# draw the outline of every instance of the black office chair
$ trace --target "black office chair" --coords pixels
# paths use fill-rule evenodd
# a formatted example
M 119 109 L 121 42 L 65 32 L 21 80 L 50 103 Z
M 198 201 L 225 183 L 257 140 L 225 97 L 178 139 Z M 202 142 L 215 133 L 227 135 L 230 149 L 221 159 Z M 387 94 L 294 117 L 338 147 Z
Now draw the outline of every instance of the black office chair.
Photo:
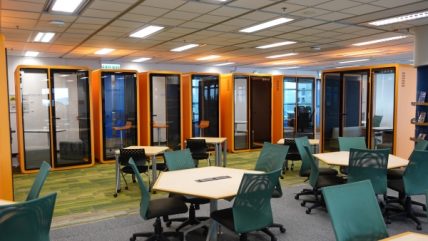
M 290 169 L 293 170 L 294 170 L 294 161 L 298 161 L 301 160 L 301 157 L 298 151 L 294 138 L 285 138 L 284 141 L 284 145 L 289 146 L 289 149 L 287 155 L 285 159 L 285 163 L 284 164 L 285 168 L 282 169 L 282 174 L 285 174 L 285 170 L 288 170 L 288 161 L 291 160 L 291 165 Z
M 205 160 L 205 158 L 208 162 L 208 165 L 210 165 L 210 154 L 208 150 L 208 147 L 206 143 L 205 139 L 188 139 L 187 138 L 186 143 L 187 148 L 189 148 L 196 165 L 197 167 L 199 163 L 199 160 Z
M 127 181 L 125 177 L 125 174 L 131 174 L 132 176 L 132 180 L 135 184 L 136 181 L 134 172 L 128 162 L 130 158 L 132 158 L 136 164 L 138 172 L 147 174 L 149 185 L 150 187 L 150 181 L 149 168 L 147 164 L 148 160 L 148 158 L 145 154 L 145 150 L 143 149 L 122 149 L 124 148 L 120 149 L 119 162 L 121 166 L 120 171 L 121 175 L 124 180 L 126 185 L 124 189 L 128 190 L 128 185 Z
M 141 193 L 140 212 L 140 216 L 145 220 L 147 220 L 155 218 L 154 228 L 154 232 L 138 233 L 134 233 L 130 239 L 131 241 L 135 241 L 137 237 L 148 237 L 147 241 L 148 240 L 155 241 L 161 241 L 168 240 L 167 237 L 172 236 L 179 237 L 181 241 L 184 239 L 183 234 L 178 232 L 163 232 L 161 217 L 165 216 L 178 214 L 182 213 L 186 213 L 188 209 L 186 205 L 183 201 L 178 198 L 162 198 L 151 200 L 150 193 L 146 187 L 139 173 L 138 168 L 135 163 L 132 159 L 129 161 L 129 165 L 134 172 L 137 178 Z

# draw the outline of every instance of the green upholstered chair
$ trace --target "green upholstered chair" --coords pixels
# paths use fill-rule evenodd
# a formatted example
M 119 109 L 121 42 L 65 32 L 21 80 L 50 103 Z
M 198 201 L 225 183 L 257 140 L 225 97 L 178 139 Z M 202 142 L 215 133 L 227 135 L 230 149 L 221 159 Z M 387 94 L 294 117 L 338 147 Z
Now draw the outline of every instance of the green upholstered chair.
M 351 148 L 349 154 L 348 176 L 347 181 L 349 183 L 356 182 L 364 180 L 370 180 L 373 186 L 375 194 L 386 194 L 387 188 L 387 169 L 389 153 L 390 149 L 380 149 L 376 150 L 362 149 Z
M 47 162 L 43 161 L 38 173 L 28 194 L 26 199 L 27 201 L 38 198 L 40 193 L 48 174 L 51 167 Z
M 307 207 L 306 214 L 310 214 L 313 209 L 324 206 L 324 201 L 322 196 L 321 189 L 325 187 L 330 186 L 341 184 L 345 181 L 342 178 L 336 175 L 320 175 L 318 165 L 313 156 L 308 146 L 304 146 L 304 150 L 306 151 L 306 157 L 309 161 L 311 165 L 309 180 L 309 183 L 312 187 L 312 192 L 315 198 L 314 200 L 304 200 L 301 205 L 304 206 L 308 203 L 312 203 L 311 207 Z
M 132 158 L 129 160 L 129 164 L 133 170 L 138 182 L 141 193 L 140 210 L 140 216 L 145 220 L 147 220 L 155 218 L 154 228 L 154 232 L 150 233 L 137 233 L 133 234 L 130 240 L 135 241 L 137 237 L 148 237 L 148 240 L 156 240 L 161 241 L 165 240 L 169 236 L 173 236 L 178 237 L 183 241 L 183 237 L 182 233 L 176 232 L 163 232 L 161 221 L 161 217 L 182 213 L 186 213 L 188 209 L 185 203 L 181 199 L 177 198 L 162 198 L 151 200 L 150 193 L 146 187 L 135 163 Z
M 171 226 L 171 222 L 182 222 L 176 230 L 179 231 L 184 227 L 190 225 L 195 225 L 200 223 L 200 221 L 207 220 L 209 217 L 196 217 L 196 210 L 199 209 L 199 205 L 209 203 L 210 201 L 209 199 L 199 198 L 189 196 L 170 194 L 170 197 L 174 197 L 182 199 L 185 202 L 190 204 L 189 210 L 189 214 L 188 218 L 174 218 L 164 217 L 164 222 L 165 220 L 167 226 Z M 167 152 L 164 153 L 164 157 L 169 171 L 173 171 L 186 169 L 195 168 L 195 163 L 190 150 L 189 149 L 180 150 Z
M 388 179 L 401 179 L 404 173 L 404 169 L 400 168 L 389 169 L 387 175 Z M 428 148 L 428 141 L 426 140 L 418 140 L 415 145 L 414 150 L 427 150 Z M 411 159 L 411 156 L 408 158 Z
M 373 120 L 373 127 L 380 127 L 380 126 L 383 116 L 379 115 L 374 115 Z
M 53 193 L 40 198 L 35 198 L 31 200 L 4 206 L 1 207 L 0 212 L 0 239 L 10 241 L 22 241 L 26 240 L 37 241 L 50 241 L 49 235 L 53 212 L 56 199 L 56 193 Z
M 215 211 L 211 213 L 211 218 L 216 222 L 240 235 L 240 240 L 243 241 L 247 240 L 247 233 L 260 230 L 269 235 L 272 241 L 276 241 L 276 238 L 268 229 L 273 222 L 271 203 L 271 197 L 274 187 L 277 182 L 281 172 L 281 169 L 263 174 L 244 174 L 232 208 L 229 208 Z M 210 228 L 208 235 L 209 237 L 214 229 Z
M 428 169 L 428 163 L 427 159 L 428 155 L 428 151 L 420 151 L 414 150 L 411 156 L 410 161 L 404 172 L 402 179 L 396 179 L 388 180 L 388 187 L 398 192 L 399 194 L 399 198 L 398 203 L 403 204 L 404 212 L 400 212 L 395 215 L 390 215 L 390 210 L 395 210 L 387 207 L 386 211 L 386 215 L 388 219 L 394 216 L 399 215 L 403 215 L 413 220 L 417 225 L 417 229 L 420 230 L 421 228 L 421 224 L 417 216 L 412 207 L 412 203 L 411 196 L 416 195 L 424 195 L 428 189 L 428 176 L 425 174 Z
M 365 137 L 338 137 L 339 145 L 339 150 L 342 151 L 350 151 L 351 148 L 366 149 L 367 147 L 365 139 Z
M 265 141 L 263 147 L 260 153 L 255 166 L 255 170 L 267 172 L 276 171 L 274 170 L 282 169 L 290 146 L 273 144 Z M 273 198 L 278 198 L 282 197 L 282 189 L 279 180 L 278 181 L 274 188 L 272 195 Z M 269 227 L 274 227 L 278 228 L 282 232 L 286 232 L 285 228 L 280 224 L 274 223 Z
M 376 241 L 388 237 L 387 229 L 372 186 L 370 180 L 365 180 L 357 182 L 323 188 L 322 192 L 325 200 L 328 212 L 330 216 L 335 235 L 337 241 Z
M 311 162 L 310 158 L 312 158 L 312 152 L 307 153 L 305 149 L 305 146 L 309 148 L 311 151 L 310 144 L 308 138 L 309 137 L 303 136 L 305 137 L 301 137 L 295 138 L 295 140 L 297 148 L 302 160 L 302 164 L 299 173 L 300 176 L 309 178 L 311 171 Z M 338 171 L 334 169 L 330 168 L 318 168 L 318 171 L 319 175 L 331 175 L 336 176 L 338 173 Z M 295 195 L 295 200 L 299 199 L 300 196 L 307 195 L 314 195 L 313 190 L 311 189 L 303 189 L 301 192 Z

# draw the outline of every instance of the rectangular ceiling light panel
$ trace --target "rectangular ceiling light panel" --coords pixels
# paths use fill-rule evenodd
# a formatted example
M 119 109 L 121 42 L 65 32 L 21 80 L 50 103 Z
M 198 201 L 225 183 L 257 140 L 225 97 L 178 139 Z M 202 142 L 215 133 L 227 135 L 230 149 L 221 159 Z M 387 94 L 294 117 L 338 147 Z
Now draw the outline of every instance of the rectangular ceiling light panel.
M 245 28 L 240 30 L 240 32 L 250 33 L 275 26 L 289 22 L 293 20 L 295 20 L 294 19 L 282 17 L 282 18 L 275 19 L 270 21 L 259 24 L 251 27 Z
M 165 27 L 153 25 L 149 25 L 149 26 L 143 28 L 131 34 L 130 37 L 139 38 L 143 38 L 148 36 L 163 29 Z
M 45 43 L 50 42 L 53 37 L 54 37 L 55 33 L 51 32 L 39 32 L 34 39 L 34 42 L 43 42 Z
M 284 54 L 274 55 L 266 57 L 267 58 L 278 58 L 285 57 L 294 56 L 298 54 L 299 53 L 288 53 Z
M 288 45 L 294 44 L 297 42 L 291 41 L 286 41 L 282 42 L 279 42 L 271 44 L 259 46 L 255 48 L 264 49 L 276 47 Z
M 81 6 L 84 1 L 85 0 L 55 0 L 52 5 L 51 10 L 51 11 L 56 12 L 73 13 Z
M 188 44 L 186 45 L 172 49 L 171 50 L 171 51 L 176 52 L 181 52 L 189 49 L 194 48 L 199 46 L 199 44 Z
M 379 43 L 390 41 L 402 39 L 407 38 L 407 36 L 401 35 L 402 36 L 397 36 L 393 37 L 385 38 L 374 40 L 368 41 L 352 44 L 354 46 L 362 46 L 374 44 Z
M 402 22 L 414 20 L 428 17 L 428 11 L 422 11 L 424 12 L 420 12 L 409 14 L 403 15 L 390 18 L 383 19 L 371 22 L 369 22 L 370 25 L 379 26 Z

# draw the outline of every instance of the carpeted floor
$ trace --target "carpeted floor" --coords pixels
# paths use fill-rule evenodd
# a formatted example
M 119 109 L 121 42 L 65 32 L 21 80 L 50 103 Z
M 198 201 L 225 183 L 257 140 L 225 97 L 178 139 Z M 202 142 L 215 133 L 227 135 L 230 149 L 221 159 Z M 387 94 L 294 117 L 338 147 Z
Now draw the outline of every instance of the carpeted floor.
M 279 241 L 329 241 L 334 240 L 334 235 L 329 218 L 328 213 L 320 209 L 315 210 L 309 215 L 305 214 L 305 208 L 300 206 L 300 202 L 294 199 L 294 194 L 298 192 L 308 185 L 298 185 L 296 186 L 283 188 L 284 194 L 282 198 L 272 199 L 272 205 L 275 222 L 283 224 L 287 231 L 282 235 L 277 229 L 274 232 Z M 82 241 L 86 240 L 97 241 L 111 241 L 128 240 L 133 233 L 137 232 L 152 231 L 153 220 L 143 221 L 138 214 L 131 214 L 126 216 L 118 217 L 96 222 L 53 229 L 51 232 L 51 241 Z M 404 221 L 394 220 L 392 224 L 387 225 L 389 234 L 391 235 L 407 231 L 415 231 L 415 225 L 410 221 Z M 205 240 L 201 229 L 190 233 L 186 237 L 188 241 L 200 241 Z M 271 239 L 260 232 L 249 235 L 249 241 L 267 241 Z M 225 241 L 240 240 L 237 236 L 223 229 L 223 233 L 219 239 Z M 208 205 L 203 205 L 196 215 L 208 215 Z M 428 232 L 428 223 L 426 219 L 422 219 L 423 234 Z M 219 208 L 230 207 L 232 203 L 225 201 L 220 201 Z M 424 197 L 419 197 L 419 200 L 424 201 Z M 175 223 L 172 227 L 175 227 L 179 224 Z M 164 227 L 165 231 L 170 229 Z

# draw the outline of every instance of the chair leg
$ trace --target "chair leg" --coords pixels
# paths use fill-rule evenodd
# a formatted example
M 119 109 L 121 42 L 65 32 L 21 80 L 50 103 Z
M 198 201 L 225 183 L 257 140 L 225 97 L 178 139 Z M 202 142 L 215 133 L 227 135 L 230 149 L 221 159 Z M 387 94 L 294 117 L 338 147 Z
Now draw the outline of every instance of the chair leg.
M 120 170 L 121 175 L 125 183 L 125 189 L 128 190 L 128 184 L 124 174 L 122 170 Z
M 275 236 L 269 229 L 265 228 L 264 227 L 261 231 L 268 235 L 270 237 L 271 241 L 277 241 L 276 237 Z
M 239 239 L 240 237 L 240 241 L 247 241 L 248 239 L 247 238 L 247 234 L 245 233 L 241 234 L 240 233 Z
M 315 194 L 313 190 L 311 189 L 303 189 L 299 194 L 298 192 L 295 196 L 295 199 L 298 200 L 300 196 L 310 195 L 314 195 Z
M 279 228 L 279 229 L 281 233 L 285 233 L 286 231 L 286 230 L 283 226 L 282 224 L 274 223 L 267 228 Z

